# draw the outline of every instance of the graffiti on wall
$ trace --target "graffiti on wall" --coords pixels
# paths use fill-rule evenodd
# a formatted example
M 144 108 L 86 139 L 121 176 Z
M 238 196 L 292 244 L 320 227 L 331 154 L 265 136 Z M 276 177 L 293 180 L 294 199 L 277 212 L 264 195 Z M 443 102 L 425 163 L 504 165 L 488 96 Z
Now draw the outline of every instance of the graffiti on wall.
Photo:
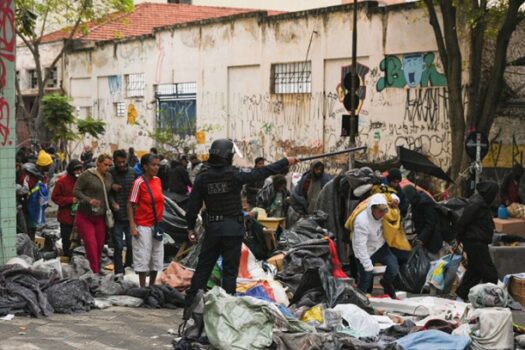
M 15 47 L 16 43 L 15 26 L 15 14 L 13 10 L 13 0 L 4 0 L 0 2 L 0 146 L 12 145 L 13 141 L 9 139 L 11 132 L 11 106 L 7 94 L 13 94 L 14 86 L 7 87 L 8 83 L 14 83 L 9 79 L 8 74 L 12 74 L 13 67 L 15 59 Z
M 447 86 L 446 76 L 438 71 L 435 61 L 435 54 L 431 52 L 426 53 L 422 53 L 406 54 L 401 56 L 393 55 L 386 56 L 380 63 L 379 68 L 383 72 L 383 76 L 377 82 L 376 87 L 377 91 L 381 92 L 386 88 L 402 88 L 407 87 L 411 88 L 422 87 L 430 87 Z

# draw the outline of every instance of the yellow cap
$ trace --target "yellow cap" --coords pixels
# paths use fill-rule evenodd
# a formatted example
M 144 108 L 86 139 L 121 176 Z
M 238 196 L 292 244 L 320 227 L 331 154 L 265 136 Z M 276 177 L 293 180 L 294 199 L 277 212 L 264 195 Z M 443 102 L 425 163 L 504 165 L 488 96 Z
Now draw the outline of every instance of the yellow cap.
M 51 155 L 46 152 L 43 150 L 41 150 L 38 155 L 36 163 L 37 166 L 41 166 L 43 167 L 50 166 L 53 162 Z

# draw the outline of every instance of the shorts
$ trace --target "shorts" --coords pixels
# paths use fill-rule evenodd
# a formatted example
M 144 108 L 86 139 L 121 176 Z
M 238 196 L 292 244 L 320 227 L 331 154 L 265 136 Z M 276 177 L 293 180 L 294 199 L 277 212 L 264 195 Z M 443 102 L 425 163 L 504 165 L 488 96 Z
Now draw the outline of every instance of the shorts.
M 133 269 L 137 272 L 163 271 L 164 250 L 163 241 L 160 241 L 153 238 L 153 227 L 137 226 L 138 236 L 132 236 L 133 256 Z

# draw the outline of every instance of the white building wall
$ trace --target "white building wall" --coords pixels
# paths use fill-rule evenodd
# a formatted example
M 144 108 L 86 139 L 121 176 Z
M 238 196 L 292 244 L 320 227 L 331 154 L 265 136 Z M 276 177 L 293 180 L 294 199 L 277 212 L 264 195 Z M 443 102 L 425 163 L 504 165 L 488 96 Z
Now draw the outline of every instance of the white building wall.
M 256 18 L 244 18 L 228 22 L 186 27 L 158 33 L 155 38 L 116 44 L 108 44 L 93 51 L 83 51 L 69 55 L 67 74 L 75 104 L 80 107 L 92 107 L 93 115 L 108 121 L 108 131 L 100 145 L 109 148 L 134 146 L 137 151 L 145 151 L 153 144 L 147 133 L 155 126 L 154 84 L 161 83 L 197 82 L 197 130 L 206 133 L 206 145 L 197 145 L 197 153 L 205 153 L 213 138 L 230 137 L 238 141 L 246 155 L 245 162 L 251 163 L 257 155 L 276 160 L 284 155 L 305 155 L 345 148 L 349 140 L 340 137 L 341 115 L 346 112 L 338 97 L 338 86 L 341 80 L 341 69 L 351 63 L 351 14 L 347 7 L 344 12 L 310 12 L 307 16 L 295 17 L 289 15 L 261 22 Z M 383 12 L 360 13 L 358 40 L 359 63 L 368 71 L 363 76 L 366 92 L 361 108 L 358 144 L 368 144 L 368 159 L 379 161 L 393 155 L 398 145 L 420 148 L 446 167 L 450 156 L 448 123 L 446 119 L 445 88 L 419 85 L 380 88 L 386 74 L 380 69 L 386 55 L 396 55 L 386 64 L 393 70 L 404 64 L 404 54 L 422 53 L 411 61 L 417 82 L 432 66 L 423 65 L 423 53 L 435 52 L 433 33 L 422 9 L 398 8 Z M 308 57 L 312 65 L 312 94 L 275 95 L 270 93 L 271 64 L 304 61 L 310 41 L 311 45 Z M 133 105 L 139 115 L 137 125 L 128 125 L 127 118 L 115 117 L 112 107 L 116 97 L 110 95 L 104 76 L 145 73 L 146 91 L 144 98 L 121 99 L 128 106 Z M 334 170 L 347 166 L 347 156 L 331 159 L 331 166 Z M 388 77 L 395 86 L 404 75 L 400 71 L 396 78 Z M 443 72 L 438 63 L 435 73 Z

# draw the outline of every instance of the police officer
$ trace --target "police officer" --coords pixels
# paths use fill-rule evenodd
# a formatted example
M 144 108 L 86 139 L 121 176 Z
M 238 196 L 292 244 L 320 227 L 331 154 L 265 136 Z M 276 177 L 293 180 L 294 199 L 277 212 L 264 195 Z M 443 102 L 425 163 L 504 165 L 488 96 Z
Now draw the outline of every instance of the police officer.
M 263 180 L 269 176 L 277 173 L 289 166 L 299 162 L 298 158 L 288 157 L 264 167 L 244 172 L 232 166 L 232 162 L 235 151 L 233 141 L 226 139 L 220 139 L 213 142 L 209 151 L 208 169 L 200 173 L 196 179 L 189 200 L 186 216 L 188 227 L 188 239 L 195 244 L 196 238 L 194 228 L 198 214 L 204 201 L 206 208 L 203 218 L 205 225 L 205 234 L 196 270 L 193 276 L 191 286 L 187 292 L 186 301 L 186 308 L 189 308 L 198 290 L 205 288 L 210 275 L 219 256 L 223 257 L 223 272 L 222 287 L 228 294 L 234 294 L 236 290 L 236 280 L 238 273 L 242 242 L 245 232 L 241 196 L 242 186 L 247 183 Z

